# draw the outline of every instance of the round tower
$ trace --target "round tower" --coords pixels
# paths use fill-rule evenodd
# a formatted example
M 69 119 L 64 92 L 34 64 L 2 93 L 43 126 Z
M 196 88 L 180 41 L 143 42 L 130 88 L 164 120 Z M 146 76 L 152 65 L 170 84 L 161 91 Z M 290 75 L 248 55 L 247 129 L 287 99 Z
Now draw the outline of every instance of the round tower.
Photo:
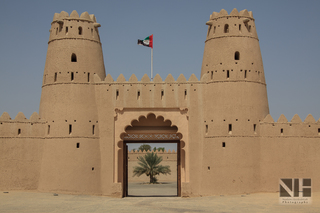
M 236 8 L 228 15 L 227 11 L 222 9 L 219 13 L 213 12 L 210 19 L 207 23 L 208 29 L 205 45 L 201 73 L 201 78 L 207 81 L 207 92 L 204 99 L 208 102 L 207 116 L 221 117 L 223 121 L 227 117 L 238 119 L 241 117 L 258 122 L 264 118 L 269 112 L 266 87 L 264 72 L 258 37 L 252 13 L 245 10 L 238 12 Z M 220 111 L 218 116 L 217 111 Z
M 219 13 L 213 12 L 207 24 L 208 28 L 205 44 L 201 74 L 201 81 L 204 82 L 203 105 L 203 133 L 204 137 L 203 144 L 203 163 L 210 171 L 203 172 L 202 190 L 204 194 L 235 193 L 253 192 L 258 187 L 259 179 L 258 173 L 259 169 L 259 144 L 260 126 L 259 122 L 263 120 L 269 111 L 265 78 L 262 60 L 256 28 L 252 13 L 245 10 L 239 12 L 235 9 L 229 14 L 223 9 Z M 215 184 L 211 184 L 210 180 L 214 180 Z
M 88 120 L 93 119 L 96 112 L 95 105 L 94 88 L 90 83 L 96 73 L 101 79 L 105 79 L 105 71 L 103 59 L 102 49 L 99 36 L 98 28 L 101 25 L 97 23 L 94 15 L 90 15 L 86 12 L 82 13 L 80 17 L 75 10 L 69 16 L 67 12 L 62 11 L 60 14 L 55 13 L 51 26 L 45 67 L 44 71 L 42 91 L 39 113 L 41 117 L 49 120 L 61 118 L 65 120 L 67 115 L 70 119 L 75 119 L 74 116 L 85 116 Z
M 100 166 L 98 115 L 97 110 L 95 92 L 95 88 L 91 81 L 96 73 L 101 79 L 105 79 L 105 71 L 103 59 L 102 49 L 99 36 L 98 28 L 100 24 L 96 22 L 96 17 L 85 12 L 80 15 L 74 10 L 70 15 L 63 11 L 59 14 L 55 13 L 51 26 L 46 61 L 43 78 L 43 82 L 39 113 L 41 118 L 47 120 L 47 127 L 45 135 L 45 140 L 40 182 L 39 189 L 44 191 L 61 190 L 92 193 L 96 193 L 99 188 L 100 177 L 97 171 Z

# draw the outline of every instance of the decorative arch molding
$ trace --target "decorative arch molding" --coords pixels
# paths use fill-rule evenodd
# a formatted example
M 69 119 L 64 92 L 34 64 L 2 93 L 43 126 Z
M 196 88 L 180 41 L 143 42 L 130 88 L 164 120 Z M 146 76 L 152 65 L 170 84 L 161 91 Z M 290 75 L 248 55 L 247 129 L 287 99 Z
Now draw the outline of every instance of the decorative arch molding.
M 122 183 L 123 179 L 123 146 L 124 138 L 126 134 L 126 128 L 132 126 L 133 122 L 139 121 L 142 118 L 146 118 L 153 114 L 157 120 L 163 118 L 163 122 L 171 122 L 169 127 L 177 127 L 177 131 L 174 136 L 179 138 L 173 140 L 180 140 L 180 144 L 181 174 L 181 182 L 184 183 L 189 182 L 189 170 L 188 129 L 188 109 L 184 108 L 147 108 L 143 109 L 139 108 L 115 108 L 114 121 L 115 127 L 114 154 L 114 183 Z M 165 140 L 161 140 L 159 141 L 165 142 Z
M 182 140 L 182 134 L 178 130 L 177 126 L 173 125 L 171 121 L 167 119 L 165 120 L 163 116 L 157 116 L 152 113 L 148 113 L 147 117 L 141 116 L 137 119 L 131 121 L 131 124 L 126 126 L 124 132 L 121 133 L 120 138 L 127 141 L 151 141 L 149 140 L 158 141 L 156 140 L 163 141 Z

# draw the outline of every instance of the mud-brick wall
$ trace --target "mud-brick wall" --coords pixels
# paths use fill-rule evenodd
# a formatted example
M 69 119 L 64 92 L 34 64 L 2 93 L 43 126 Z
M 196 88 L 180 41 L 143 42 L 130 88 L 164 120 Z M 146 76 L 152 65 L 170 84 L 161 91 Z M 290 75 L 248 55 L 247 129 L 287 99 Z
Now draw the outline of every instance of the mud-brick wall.
M 162 157 L 163 159 L 161 163 L 160 164 L 164 166 L 169 165 L 171 170 L 171 174 L 165 175 L 161 174 L 156 176 L 158 180 L 158 182 L 172 182 L 177 181 L 177 153 L 174 151 L 166 151 L 166 150 L 163 152 L 156 152 L 157 155 Z M 147 154 L 146 152 L 139 152 L 137 151 L 135 152 L 131 151 L 133 152 L 128 152 L 128 182 L 148 182 L 150 181 L 150 177 L 145 175 L 141 175 L 140 177 L 135 176 L 134 178 L 133 176 L 133 171 L 135 166 L 139 166 L 138 163 L 138 157 Z
M 46 123 L 40 119 L 37 113 L 33 113 L 29 120 L 21 112 L 12 120 L 8 113 L 4 112 L 0 118 L 0 190 L 34 190 L 38 188 L 42 154 L 42 146 L 44 139 L 44 135 Z

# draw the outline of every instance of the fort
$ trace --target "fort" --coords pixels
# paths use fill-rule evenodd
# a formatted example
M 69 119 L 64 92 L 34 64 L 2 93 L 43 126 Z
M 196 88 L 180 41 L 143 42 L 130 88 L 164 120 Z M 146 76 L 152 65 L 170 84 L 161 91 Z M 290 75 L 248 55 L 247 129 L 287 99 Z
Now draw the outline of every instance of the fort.
M 178 196 L 187 197 L 279 191 L 279 178 L 311 178 L 313 192 L 320 191 L 320 121 L 309 115 L 303 121 L 297 114 L 289 121 L 282 114 L 276 121 L 270 116 L 264 71 L 258 37 L 252 12 L 234 10 L 229 14 L 224 10 L 212 13 L 208 22 L 200 80 L 194 74 L 187 78 L 182 74 L 175 80 L 170 74 L 162 78 L 157 74 L 152 80 L 145 74 L 140 81 L 133 73 L 127 81 L 121 73 L 115 81 L 110 74 L 106 75 L 98 27 L 101 27 L 94 16 L 85 12 L 80 15 L 74 10 L 70 15 L 66 12 L 55 13 L 51 25 L 46 61 L 44 72 L 39 114 L 34 112 L 28 120 L 20 111 L 13 120 L 5 111 L 0 118 L 0 190 L 36 190 L 42 192 L 60 192 L 74 194 L 90 194 L 117 197 L 126 197 L 127 177 L 126 165 L 128 160 L 127 143 L 177 143 Z

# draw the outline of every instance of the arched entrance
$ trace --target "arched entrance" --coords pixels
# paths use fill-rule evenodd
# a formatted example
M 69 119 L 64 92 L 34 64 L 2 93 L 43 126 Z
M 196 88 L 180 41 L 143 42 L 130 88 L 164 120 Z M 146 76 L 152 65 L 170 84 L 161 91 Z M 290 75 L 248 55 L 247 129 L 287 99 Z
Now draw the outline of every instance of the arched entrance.
M 183 133 L 187 133 L 187 125 L 183 122 L 187 122 L 187 116 L 179 110 L 171 110 L 174 112 L 158 112 L 154 110 L 144 113 L 138 112 L 132 109 L 123 109 L 120 111 L 116 111 L 118 116 L 115 116 L 115 125 L 116 135 L 119 134 L 119 139 L 121 140 L 116 141 L 115 154 L 115 178 L 114 176 L 115 183 L 121 183 L 122 193 L 123 197 L 127 196 L 128 178 L 127 168 L 128 162 L 127 163 L 128 155 L 127 144 L 132 143 L 177 143 L 177 195 L 181 197 L 182 183 L 188 181 L 187 172 L 186 173 L 188 166 L 186 160 L 186 142 Z M 168 114 L 173 114 L 172 119 L 166 119 Z M 123 124 L 126 120 L 126 125 Z
M 130 124 L 132 125 L 125 128 L 125 132 L 121 136 L 124 144 L 123 155 L 123 196 L 129 196 L 128 190 L 129 186 L 129 178 L 132 174 L 127 171 L 129 171 L 128 144 L 133 143 L 155 143 L 164 144 L 173 143 L 177 144 L 176 152 L 177 150 L 176 159 L 176 164 L 171 169 L 176 176 L 176 196 L 181 196 L 181 188 L 180 155 L 180 139 L 182 138 L 180 133 L 177 133 L 178 129 L 176 126 L 172 125 L 171 121 L 167 120 L 165 122 L 162 116 L 157 117 L 153 114 L 150 114 L 146 117 L 141 117 L 137 120 L 135 120 Z M 158 190 L 159 195 L 155 192 L 158 196 L 164 196 Z M 148 153 L 140 153 L 144 155 Z

